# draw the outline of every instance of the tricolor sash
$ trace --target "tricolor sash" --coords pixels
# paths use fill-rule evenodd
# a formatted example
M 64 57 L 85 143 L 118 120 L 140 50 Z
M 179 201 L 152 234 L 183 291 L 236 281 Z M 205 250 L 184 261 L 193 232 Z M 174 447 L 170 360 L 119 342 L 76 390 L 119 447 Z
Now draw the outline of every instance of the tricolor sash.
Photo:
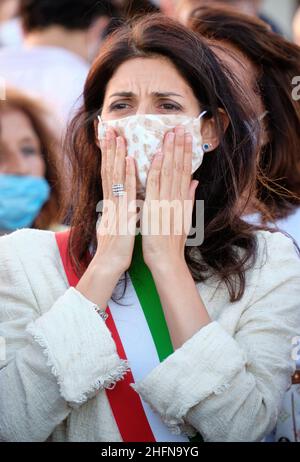
M 203 441 L 199 434 L 193 438 L 189 438 L 183 435 L 173 435 L 160 418 L 130 385 L 142 379 L 165 359 L 174 352 L 163 310 L 151 273 L 145 264 L 142 255 L 142 243 L 141 236 L 137 236 L 125 294 L 120 301 L 116 302 L 111 299 L 108 304 L 106 324 L 115 342 L 118 354 L 121 359 L 128 360 L 130 368 L 122 380 L 118 381 L 113 389 L 105 389 L 113 414 L 124 442 L 175 442 Z M 67 278 L 71 287 L 75 287 L 79 280 L 67 256 L 69 231 L 56 234 L 56 239 Z

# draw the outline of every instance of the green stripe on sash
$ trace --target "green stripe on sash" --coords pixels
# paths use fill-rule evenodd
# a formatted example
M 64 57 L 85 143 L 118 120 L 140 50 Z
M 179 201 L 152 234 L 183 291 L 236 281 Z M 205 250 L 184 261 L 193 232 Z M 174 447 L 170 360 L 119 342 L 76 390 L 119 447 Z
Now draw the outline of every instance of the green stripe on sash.
M 160 300 L 151 272 L 143 260 L 142 245 L 142 236 L 138 235 L 135 240 L 135 244 L 132 261 L 129 272 L 132 283 L 142 308 L 152 336 L 157 352 L 159 358 L 161 362 L 174 352 L 174 350 L 168 328 L 165 318 L 164 313 Z M 199 432 L 195 437 L 188 439 L 192 442 L 204 442 Z
M 158 355 L 161 362 L 174 352 L 174 350 L 169 333 L 163 310 L 151 272 L 144 262 L 142 251 L 142 240 L 140 234 L 136 238 L 132 262 L 129 272 L 131 280 L 141 305 L 155 344 Z

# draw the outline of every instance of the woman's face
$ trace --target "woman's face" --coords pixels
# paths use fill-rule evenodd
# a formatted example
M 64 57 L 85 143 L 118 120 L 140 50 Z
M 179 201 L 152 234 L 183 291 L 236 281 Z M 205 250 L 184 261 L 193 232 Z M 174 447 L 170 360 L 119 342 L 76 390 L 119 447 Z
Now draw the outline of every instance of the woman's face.
M 0 173 L 5 174 L 24 175 L 28 175 L 41 177 L 45 175 L 46 167 L 42 154 L 40 141 L 32 125 L 30 120 L 25 113 L 17 109 L 12 108 L 6 110 L 0 115 L 1 137 L 1 144 L 5 147 L 0 154 Z
M 197 117 L 201 112 L 199 103 L 190 86 L 179 73 L 174 65 L 167 59 L 163 57 L 154 57 L 152 58 L 135 58 L 125 62 L 119 67 L 107 85 L 102 112 L 102 116 L 103 120 L 113 120 L 137 114 L 172 114 L 185 115 L 193 117 Z

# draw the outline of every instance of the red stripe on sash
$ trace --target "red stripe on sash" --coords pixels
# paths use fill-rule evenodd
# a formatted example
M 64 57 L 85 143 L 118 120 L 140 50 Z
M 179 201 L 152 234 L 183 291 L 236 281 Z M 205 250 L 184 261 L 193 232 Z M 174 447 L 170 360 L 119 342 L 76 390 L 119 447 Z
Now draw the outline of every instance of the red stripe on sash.
M 154 442 L 156 441 L 149 424 L 139 395 L 131 388 L 130 383 L 134 383 L 134 379 L 131 371 L 128 371 L 125 375 L 123 380 L 117 382 L 114 388 L 105 390 L 115 419 L 124 442 Z M 79 279 L 74 270 L 68 257 L 68 242 L 70 231 L 56 233 L 55 235 L 61 258 L 70 287 L 74 287 L 78 284 Z M 108 307 L 106 312 L 110 315 L 106 321 L 107 326 L 111 333 L 117 349 L 118 354 L 121 359 L 127 360 L 125 352 L 112 316 Z

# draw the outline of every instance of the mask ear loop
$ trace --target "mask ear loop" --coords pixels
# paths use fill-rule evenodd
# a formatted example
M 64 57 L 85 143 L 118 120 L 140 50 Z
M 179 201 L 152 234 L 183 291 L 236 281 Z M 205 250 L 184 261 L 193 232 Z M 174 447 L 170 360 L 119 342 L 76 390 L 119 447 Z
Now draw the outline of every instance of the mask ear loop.
M 204 111 L 200 114 L 198 118 L 200 119 L 209 112 L 206 110 Z
M 212 147 L 211 144 L 208 143 L 204 143 L 202 146 L 203 152 L 205 153 L 209 151 L 210 151 L 211 147 Z M 204 115 L 208 113 L 208 111 L 206 110 L 204 111 L 200 114 L 198 118 L 201 119 Z
M 98 132 L 99 134 L 99 129 L 100 127 L 103 132 L 102 135 L 104 135 L 105 137 L 106 133 L 106 128 L 104 122 L 101 117 L 101 115 L 98 115 L 97 118 L 99 123 L 98 126 Z
M 265 112 L 258 117 L 258 120 L 259 122 L 263 120 L 269 113 L 270 112 L 266 110 Z

